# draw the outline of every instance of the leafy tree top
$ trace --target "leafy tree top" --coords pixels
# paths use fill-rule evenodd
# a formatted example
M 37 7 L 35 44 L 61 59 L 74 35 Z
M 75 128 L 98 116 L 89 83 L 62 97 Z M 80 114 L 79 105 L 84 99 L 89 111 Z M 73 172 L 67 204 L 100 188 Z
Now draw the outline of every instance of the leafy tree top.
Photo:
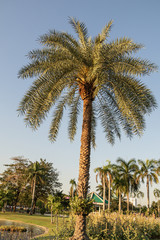
M 40 37 L 39 41 L 43 48 L 30 51 L 28 55 L 30 63 L 22 68 L 19 72 L 18 76 L 22 78 L 37 77 L 31 87 L 22 100 L 18 109 L 19 113 L 25 115 L 25 123 L 34 129 L 37 129 L 46 117 L 51 108 L 56 105 L 54 110 L 53 119 L 50 127 L 49 138 L 52 142 L 56 140 L 63 113 L 65 106 L 69 106 L 70 110 L 69 116 L 70 118 L 68 129 L 69 137 L 73 141 L 76 133 L 78 118 L 80 111 L 81 102 L 88 98 L 93 102 L 92 117 L 92 123 L 91 138 L 93 146 L 95 146 L 95 131 L 97 118 L 99 118 L 103 127 L 107 139 L 110 143 L 114 143 L 116 137 L 121 137 L 121 127 L 130 138 L 135 134 L 141 135 L 145 127 L 144 115 L 151 112 L 156 106 L 156 101 L 151 93 L 140 80 L 139 78 L 148 74 L 157 69 L 154 64 L 132 55 L 143 47 L 141 44 L 134 43 L 131 39 L 126 37 L 117 39 L 109 42 L 109 35 L 112 24 L 112 20 L 103 28 L 101 33 L 94 38 L 88 37 L 88 31 L 84 23 L 79 21 L 74 18 L 70 18 L 69 22 L 78 36 L 78 40 L 70 34 L 54 30 Z

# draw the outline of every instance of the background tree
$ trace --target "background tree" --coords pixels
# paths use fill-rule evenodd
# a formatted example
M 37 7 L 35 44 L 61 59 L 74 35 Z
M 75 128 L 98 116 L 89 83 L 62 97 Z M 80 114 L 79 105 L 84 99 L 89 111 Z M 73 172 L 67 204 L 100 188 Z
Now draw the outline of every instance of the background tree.
M 25 123 L 34 129 L 37 129 L 46 117 L 51 108 L 57 103 L 50 129 L 49 138 L 51 141 L 55 141 L 57 136 L 63 114 L 63 110 L 66 105 L 70 107 L 70 118 L 68 130 L 70 139 L 73 140 L 77 129 L 78 114 L 81 113 L 80 108 L 81 103 L 83 103 L 83 117 L 81 141 L 79 170 L 78 187 L 78 195 L 81 200 L 86 199 L 89 186 L 90 153 L 91 143 L 95 146 L 95 130 L 97 118 L 100 118 L 107 140 L 111 143 L 114 143 L 116 137 L 121 137 L 121 127 L 126 132 L 127 136 L 131 137 L 135 134 L 139 135 L 143 132 L 145 124 L 144 115 L 151 112 L 156 106 L 155 100 L 151 93 L 137 78 L 150 73 L 156 69 L 155 65 L 146 60 L 142 60 L 131 55 L 143 47 L 141 44 L 135 44 L 130 38 L 122 38 L 109 42 L 108 38 L 112 23 L 112 20 L 103 28 L 102 32 L 92 39 L 88 36 L 88 32 L 85 24 L 73 18 L 69 20 L 78 37 L 78 40 L 68 33 L 52 31 L 40 37 L 40 42 L 44 48 L 31 51 L 28 55 L 30 63 L 22 68 L 19 72 L 19 77 L 24 78 L 33 77 L 37 78 L 22 100 L 19 107 L 19 113 L 25 115 Z M 86 232 L 86 216 L 82 211 L 81 215 L 77 215 L 75 231 L 73 239 L 88 239 Z
M 135 173 L 138 169 L 138 167 L 136 163 L 135 159 L 132 159 L 128 161 L 128 162 L 120 158 L 118 158 L 117 161 L 118 165 L 117 166 L 117 170 L 119 173 L 121 178 L 124 180 L 125 184 L 125 192 L 127 196 L 127 210 L 129 213 L 129 193 L 131 192 L 137 187 L 135 181 L 134 175 Z
M 108 169 L 105 169 L 105 167 L 99 167 L 94 170 L 96 174 L 96 180 L 98 183 L 98 177 L 100 178 L 103 188 L 103 211 L 105 211 L 106 201 L 106 186 L 108 182 L 107 173 L 108 175 Z
M 70 196 L 73 198 L 74 197 L 76 193 L 76 189 L 77 185 L 75 179 L 71 179 L 70 182 L 71 186 L 70 191 Z
M 12 210 L 16 211 L 17 204 L 23 207 L 30 207 L 32 201 L 32 211 L 34 212 L 37 200 L 44 202 L 49 194 L 54 194 L 60 189 L 62 184 L 58 180 L 59 174 L 55 168 L 53 168 L 53 164 L 46 161 L 47 160 L 40 159 L 40 162 L 32 162 L 22 157 L 15 157 L 11 159 L 15 162 L 4 166 L 8 168 L 1 174 L 0 181 L 0 189 L 3 194 L 3 201 L 4 203 L 4 199 L 8 199 L 6 203 L 12 206 Z M 36 181 L 34 181 L 36 175 Z M 32 197 L 30 196 L 32 191 Z M 0 199 L 2 200 L 1 196 Z M 35 191 L 34 189 L 35 186 Z
M 147 195 L 147 207 L 149 211 L 150 202 L 149 191 L 149 187 L 150 183 L 152 186 L 152 182 L 158 183 L 159 182 L 157 173 L 157 169 L 156 167 L 157 161 L 153 160 L 154 159 L 150 160 L 147 159 L 145 162 L 141 160 L 138 160 L 138 162 L 141 168 L 137 172 L 137 181 L 138 183 L 141 179 L 144 184 L 144 179 L 146 179 Z
M 43 181 L 37 181 L 36 185 L 36 189 L 34 201 L 34 207 L 35 209 L 36 202 L 38 199 L 42 201 L 43 203 L 46 199 L 46 198 L 49 194 L 54 195 L 57 191 L 61 189 L 62 184 L 59 181 L 59 174 L 57 170 L 53 167 L 53 163 L 48 162 L 44 159 L 40 159 L 40 162 L 39 162 L 42 169 L 44 170 Z
M 134 192 L 134 197 L 137 197 L 139 199 L 140 198 L 144 198 L 144 193 L 141 191 L 137 191 L 139 192 Z M 140 213 L 141 211 L 141 203 L 140 205 Z
M 155 188 L 153 192 L 154 195 L 156 199 L 160 198 L 160 190 L 156 188 Z M 160 212 L 160 210 L 159 212 L 160 208 L 160 202 L 158 199 L 157 203 L 158 209 L 158 217 Z
M 25 173 L 28 166 L 28 160 L 23 158 L 24 157 L 14 157 L 10 159 L 14 162 L 11 164 L 9 164 L 3 165 L 8 168 L 1 174 L 0 182 L 1 184 L 1 188 L 5 189 L 6 191 L 11 193 L 12 191 L 12 203 L 14 210 L 15 211 L 16 211 L 16 207 L 19 200 L 20 194 L 24 192 L 26 185 L 26 177 Z
M 105 161 L 107 162 L 107 165 L 104 166 L 104 169 L 107 173 L 108 182 L 107 180 L 108 186 L 108 209 L 110 212 L 110 208 L 111 196 L 111 190 L 112 176 L 112 166 L 110 161 L 109 160 Z
M 48 196 L 48 194 L 54 194 L 54 193 L 57 189 L 61 187 L 61 183 L 58 182 L 58 175 L 57 170 L 53 168 L 52 163 L 48 163 L 46 160 L 40 159 L 40 162 L 36 161 L 37 162 L 30 162 L 30 164 L 27 169 L 27 175 L 28 175 L 27 179 L 30 183 L 32 195 L 31 208 L 31 214 L 35 212 L 35 208 L 36 202 L 38 198 L 42 200 Z
M 31 207 L 30 214 L 33 214 L 35 210 L 34 204 L 35 200 L 36 186 L 38 182 L 41 182 L 41 184 L 44 184 L 44 180 L 45 170 L 38 161 L 34 162 L 30 162 L 30 164 L 27 170 L 28 178 L 27 180 L 29 180 L 31 184 L 31 190 L 32 196 Z
M 96 191 L 100 197 L 101 196 L 103 199 L 103 185 L 102 184 L 98 184 L 96 187 Z M 108 190 L 106 182 L 105 185 L 105 190 L 106 188 L 105 195 L 106 200 L 108 197 Z
M 47 199 L 47 203 L 46 206 L 50 208 L 51 212 L 51 222 L 53 225 L 53 210 L 54 200 L 54 196 L 53 196 L 50 194 Z
M 115 193 L 117 197 L 118 195 L 119 200 L 119 204 L 118 209 L 119 209 L 119 213 L 121 213 L 122 196 L 123 195 L 121 194 L 126 192 L 126 184 L 125 180 L 122 175 L 119 174 L 117 170 L 118 169 L 114 169 L 113 173 L 114 177 L 113 182 L 113 190 Z
M 53 198 L 52 203 L 52 210 L 55 215 L 56 221 L 56 228 L 58 232 L 58 213 L 59 215 L 62 211 L 63 207 L 61 200 L 61 197 L 57 195 L 56 194 Z
M 13 210 L 15 195 L 14 190 L 12 189 L 3 189 L 3 187 L 0 187 L 0 209 L 1 207 L 2 211 L 6 211 L 7 209 L 7 205 L 12 206 L 12 210 Z

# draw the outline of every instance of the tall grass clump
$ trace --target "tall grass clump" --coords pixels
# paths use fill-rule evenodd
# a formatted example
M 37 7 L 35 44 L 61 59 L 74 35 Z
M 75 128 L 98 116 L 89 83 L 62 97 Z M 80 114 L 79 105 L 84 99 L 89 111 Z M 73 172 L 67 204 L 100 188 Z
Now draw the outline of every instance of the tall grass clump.
M 87 233 L 90 239 L 91 240 L 147 240 L 160 239 L 160 219 L 152 217 L 146 217 L 138 215 L 132 214 L 134 215 L 126 215 L 115 213 L 107 214 L 91 213 L 87 219 Z M 72 236 L 74 232 L 75 216 L 72 215 L 64 225 L 59 227 L 57 232 L 55 228 L 52 235 L 45 238 L 37 238 L 40 239 L 49 239 L 68 240 Z
M 118 239 L 125 240 L 130 240 L 128 239 L 137 240 L 146 240 L 153 239 L 157 237 L 160 237 L 160 221 L 151 217 L 146 218 L 138 215 L 122 215 L 114 213 L 112 214 L 101 215 L 97 214 L 90 214 L 90 216 L 88 219 L 88 224 L 87 228 L 88 234 L 90 237 L 90 239 L 99 240 L 120 240 Z

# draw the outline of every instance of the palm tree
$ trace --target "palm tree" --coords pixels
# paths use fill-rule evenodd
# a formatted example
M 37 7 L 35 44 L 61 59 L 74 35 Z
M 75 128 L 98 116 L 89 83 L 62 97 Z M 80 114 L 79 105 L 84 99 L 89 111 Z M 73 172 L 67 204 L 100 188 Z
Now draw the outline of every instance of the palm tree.
M 44 179 L 43 179 L 45 175 L 44 173 L 45 169 L 38 161 L 34 162 L 30 162 L 30 164 L 27 170 L 28 178 L 27 180 L 30 180 L 31 184 L 32 198 L 31 205 L 31 209 L 30 214 L 33 214 L 34 210 L 34 205 L 36 189 L 36 184 L 39 182 L 44 183 Z
M 76 185 L 77 187 L 75 179 L 71 179 L 70 182 L 71 186 L 70 191 L 70 195 L 73 199 L 75 192 L 76 194 Z
M 47 199 L 47 204 L 45 205 L 51 209 L 51 224 L 53 224 L 53 212 L 54 200 L 54 196 L 50 194 L 49 195 Z
M 39 38 L 43 48 L 29 52 L 28 56 L 30 63 L 22 68 L 19 72 L 18 76 L 22 78 L 37 77 L 31 87 L 22 100 L 18 109 L 19 113 L 25 116 L 25 123 L 34 129 L 38 128 L 46 117 L 51 108 L 55 106 L 53 118 L 50 128 L 49 139 L 54 142 L 56 140 L 62 117 L 65 106 L 70 107 L 70 118 L 68 130 L 70 139 L 73 140 L 76 133 L 78 118 L 78 114 L 81 113 L 80 107 L 83 102 L 83 117 L 81 141 L 79 167 L 78 190 L 78 195 L 80 199 L 86 199 L 89 186 L 90 153 L 91 147 L 91 143 L 95 148 L 95 131 L 97 119 L 100 118 L 107 140 L 113 144 L 116 137 L 121 137 L 121 127 L 126 132 L 127 136 L 131 137 L 135 134 L 139 135 L 143 132 L 145 124 L 144 115 L 151 112 L 156 106 L 155 100 L 151 93 L 137 77 L 143 76 L 156 70 L 156 66 L 148 61 L 131 56 L 136 52 L 142 48 L 142 44 L 135 44 L 130 38 L 122 38 L 109 42 L 108 38 L 112 23 L 112 20 L 103 28 L 102 32 L 92 39 L 88 36 L 88 32 L 84 23 L 80 22 L 73 18 L 70 18 L 70 23 L 78 36 L 78 40 L 68 33 L 55 31 L 51 31 Z M 83 213 L 77 216 L 75 231 L 73 239 L 88 239 L 86 232 L 86 214 Z
M 96 191 L 98 194 L 99 195 L 103 198 L 103 185 L 102 184 L 98 184 L 96 187 Z M 107 200 L 108 194 L 108 189 L 106 183 L 105 185 L 105 190 L 106 188 L 105 195 L 106 193 L 105 197 Z
M 137 182 L 140 182 L 141 179 L 144 184 L 144 179 L 146 179 L 147 195 L 147 207 L 149 211 L 150 202 L 149 191 L 149 184 L 153 185 L 152 184 L 152 182 L 158 183 L 159 182 L 157 173 L 157 169 L 156 167 L 157 161 L 153 160 L 154 159 L 150 160 L 147 159 L 145 162 L 141 160 L 138 160 L 138 162 L 141 167 L 142 168 L 138 171 L 137 172 Z
M 144 193 L 141 191 L 137 191 L 139 192 L 134 192 L 134 193 L 133 197 L 142 198 L 144 197 Z M 141 207 L 140 208 L 140 213 L 141 211 Z M 141 206 L 141 204 L 139 205 Z
M 117 171 L 119 172 L 121 179 L 122 177 L 125 183 L 125 190 L 127 197 L 127 212 L 129 212 L 129 195 L 130 191 L 133 191 L 136 186 L 135 182 L 134 175 L 137 170 L 138 167 L 135 160 L 133 159 L 129 160 L 128 162 L 120 158 L 119 159 L 118 157 L 117 162 L 119 165 L 117 165 Z
M 99 177 L 102 183 L 103 189 L 103 211 L 105 211 L 106 199 L 106 183 L 108 183 L 107 172 L 104 166 L 102 169 L 101 167 L 99 167 L 94 170 L 96 174 L 96 181 L 98 181 L 98 177 Z
M 126 189 L 126 183 L 123 177 L 124 176 L 122 176 L 116 171 L 113 172 L 114 177 L 113 182 L 113 192 L 114 190 L 119 199 L 119 213 L 121 213 L 121 207 L 122 197 L 122 193 L 125 193 Z
M 47 203 L 46 206 L 50 207 L 51 211 L 51 222 L 53 225 L 53 212 L 55 213 L 56 221 L 56 227 L 58 231 L 58 213 L 60 213 L 62 209 L 62 206 L 61 199 L 58 195 L 56 196 L 57 195 L 54 196 L 50 194 L 47 199 Z
M 155 188 L 153 192 L 155 197 L 158 198 L 160 197 L 160 190 L 156 188 Z
M 160 190 L 156 188 L 155 188 L 153 192 L 153 193 L 155 197 L 156 198 L 160 198 Z M 159 215 L 159 209 L 160 205 L 159 207 L 160 203 L 158 199 L 157 203 L 158 209 L 158 217 Z
M 112 166 L 110 161 L 108 160 L 106 160 L 107 164 L 107 165 L 104 166 L 104 170 L 106 171 L 108 180 L 107 183 L 108 181 L 108 209 L 110 212 L 110 208 L 111 196 L 111 190 L 112 176 Z

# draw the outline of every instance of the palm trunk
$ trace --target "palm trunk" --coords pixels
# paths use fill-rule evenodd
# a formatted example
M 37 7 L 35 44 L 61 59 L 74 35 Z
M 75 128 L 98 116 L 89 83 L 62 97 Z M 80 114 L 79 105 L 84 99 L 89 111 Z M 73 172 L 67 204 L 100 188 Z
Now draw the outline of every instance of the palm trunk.
M 31 205 L 31 209 L 30 214 L 33 214 L 33 208 L 35 196 L 36 180 L 36 176 L 33 183 L 32 199 Z
M 84 97 L 83 102 L 83 122 L 82 127 L 81 144 L 80 153 L 79 168 L 78 189 L 78 197 L 84 199 L 86 199 L 89 186 L 89 174 L 90 162 L 91 134 L 91 124 L 92 104 L 92 100 Z M 75 230 L 73 237 L 70 239 L 75 240 L 87 240 L 89 239 L 86 233 L 86 215 L 82 213 L 80 214 L 82 215 L 78 215 L 76 219 L 76 223 Z
M 147 175 L 147 207 L 149 211 L 149 204 L 150 206 L 149 201 L 149 177 Z
M 33 214 L 35 214 L 36 210 L 36 205 L 37 199 L 38 198 L 34 197 L 33 208 Z
M 110 201 L 111 195 L 110 197 L 111 189 L 111 183 L 110 178 L 109 176 L 109 180 L 108 191 L 108 211 L 110 211 Z
M 52 205 L 51 206 L 51 224 L 53 224 L 53 216 Z
M 14 206 L 14 212 L 16 212 L 16 209 L 19 197 L 20 191 L 19 189 L 17 192 L 15 201 Z
M 127 211 L 129 215 L 129 190 L 127 193 Z
M 103 211 L 105 211 L 105 205 L 106 193 L 106 189 L 105 186 L 106 188 L 105 183 L 105 177 L 103 175 Z
M 73 198 L 73 185 L 72 187 L 72 200 Z
M 119 213 L 121 213 L 121 192 L 119 190 Z

